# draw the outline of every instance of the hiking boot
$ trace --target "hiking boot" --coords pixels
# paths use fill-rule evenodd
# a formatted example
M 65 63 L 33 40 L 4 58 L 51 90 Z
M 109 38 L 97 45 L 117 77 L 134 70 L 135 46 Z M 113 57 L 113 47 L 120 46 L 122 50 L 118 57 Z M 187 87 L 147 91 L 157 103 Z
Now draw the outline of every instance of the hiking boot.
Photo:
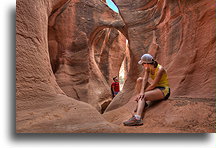
M 143 123 L 142 119 L 138 120 L 137 120 L 135 116 L 132 117 L 128 120 L 122 123 L 126 126 L 134 126 L 143 125 Z

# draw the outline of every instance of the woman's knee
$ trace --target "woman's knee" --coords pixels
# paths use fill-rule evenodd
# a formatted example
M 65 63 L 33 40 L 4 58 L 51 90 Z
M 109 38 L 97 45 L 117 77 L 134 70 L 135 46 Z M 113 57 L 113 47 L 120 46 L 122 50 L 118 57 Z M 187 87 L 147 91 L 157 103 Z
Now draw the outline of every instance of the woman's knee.
M 141 83 L 143 80 L 142 76 L 141 78 L 140 76 L 137 80 L 137 83 Z
M 158 91 L 159 90 L 155 90 L 151 91 L 145 92 L 145 98 L 144 96 L 145 101 L 152 101 L 159 100 L 165 98 L 163 96 L 163 92 L 162 94 L 160 90 Z
M 136 87 L 136 93 L 140 93 L 141 89 L 141 86 L 143 78 L 141 77 L 140 76 L 137 80 L 136 85 L 135 89 Z

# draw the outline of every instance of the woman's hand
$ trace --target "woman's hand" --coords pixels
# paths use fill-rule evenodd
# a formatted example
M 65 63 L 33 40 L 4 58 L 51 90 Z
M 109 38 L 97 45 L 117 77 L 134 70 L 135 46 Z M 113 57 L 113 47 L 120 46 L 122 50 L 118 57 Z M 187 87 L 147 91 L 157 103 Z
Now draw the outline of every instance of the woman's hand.
M 155 88 L 151 85 L 149 86 L 145 89 L 145 91 L 149 91 Z
M 138 102 L 140 99 L 143 100 L 145 96 L 145 93 L 140 93 L 136 99 L 137 100 L 134 100 Z

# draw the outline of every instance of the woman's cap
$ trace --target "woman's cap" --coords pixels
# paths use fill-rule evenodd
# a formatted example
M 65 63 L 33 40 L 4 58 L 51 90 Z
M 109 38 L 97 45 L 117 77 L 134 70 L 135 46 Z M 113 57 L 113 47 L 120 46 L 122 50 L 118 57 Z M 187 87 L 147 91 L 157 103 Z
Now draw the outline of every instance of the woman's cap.
M 141 58 L 139 62 L 138 63 L 138 64 L 149 63 L 147 64 L 153 63 L 154 59 L 153 58 L 150 54 L 144 54 Z

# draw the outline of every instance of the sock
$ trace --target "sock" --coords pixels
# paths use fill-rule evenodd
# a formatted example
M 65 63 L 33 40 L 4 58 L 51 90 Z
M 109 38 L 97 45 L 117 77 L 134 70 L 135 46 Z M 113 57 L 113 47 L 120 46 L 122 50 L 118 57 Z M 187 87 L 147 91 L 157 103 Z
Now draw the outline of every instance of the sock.
M 142 118 L 138 115 L 134 115 L 137 120 L 140 120 Z

